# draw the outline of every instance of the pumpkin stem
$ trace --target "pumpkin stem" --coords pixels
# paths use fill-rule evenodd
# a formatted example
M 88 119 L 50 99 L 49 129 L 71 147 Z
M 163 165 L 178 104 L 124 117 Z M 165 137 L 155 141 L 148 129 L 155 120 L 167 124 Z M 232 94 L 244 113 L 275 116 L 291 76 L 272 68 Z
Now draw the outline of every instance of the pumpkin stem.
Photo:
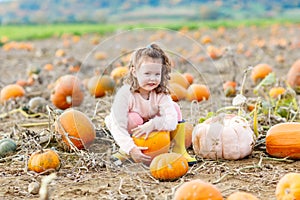
M 72 102 L 72 96 L 67 96 L 66 98 L 66 102 L 69 104 L 73 103 Z

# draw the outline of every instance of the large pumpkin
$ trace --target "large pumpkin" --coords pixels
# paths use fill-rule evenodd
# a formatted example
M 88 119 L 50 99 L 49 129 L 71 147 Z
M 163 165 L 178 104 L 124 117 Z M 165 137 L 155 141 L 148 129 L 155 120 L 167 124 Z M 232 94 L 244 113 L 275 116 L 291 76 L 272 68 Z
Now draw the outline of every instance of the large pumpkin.
M 174 195 L 174 200 L 209 200 L 207 199 L 214 200 L 223 200 L 223 198 L 221 192 L 213 185 L 209 183 L 203 181 L 199 179 L 196 179 L 191 181 L 183 183 L 176 191 Z
M 235 192 L 229 195 L 227 199 L 225 200 L 258 200 L 258 198 L 251 194 L 250 193 L 237 191 L 238 192 Z
M 87 149 L 93 142 L 96 136 L 96 132 L 93 124 L 89 118 L 83 113 L 79 111 L 73 109 L 69 109 L 69 110 L 64 111 L 59 117 L 55 123 L 55 127 L 56 131 L 60 133 L 62 135 L 62 139 L 70 148 L 70 144 L 69 141 L 70 141 L 79 149 Z
M 208 119 L 202 123 L 195 126 L 193 133 L 192 140 L 194 151 L 196 154 L 203 158 L 216 159 L 224 159 L 235 160 L 244 158 L 252 153 L 255 142 L 255 136 L 247 120 L 239 116 L 231 114 L 223 114 Z
M 300 173 L 289 173 L 287 174 L 286 174 L 281 178 L 277 184 L 275 192 L 277 200 L 296 200 L 300 199 Z
M 47 150 L 43 150 L 32 153 L 28 161 L 28 170 L 34 171 L 39 173 L 42 172 L 43 172 L 49 169 L 53 169 L 58 170 L 60 167 L 60 159 L 58 154 L 54 151 L 50 149 L 45 149 Z
M 266 135 L 266 152 L 272 156 L 282 158 L 287 157 L 295 159 L 299 159 L 300 157 L 300 123 L 296 122 L 285 122 L 287 123 L 283 123 L 277 124 L 271 127 L 268 131 Z
M 133 140 L 136 145 L 142 147 L 148 147 L 148 149 L 141 151 L 145 154 L 151 156 L 151 160 L 158 155 L 162 154 L 163 153 L 167 153 L 169 149 L 170 145 L 170 133 L 167 131 L 155 131 L 151 133 L 150 133 L 147 139 L 146 140 L 144 136 L 142 137 L 138 137 L 140 138 L 133 137 Z M 147 162 L 146 165 L 150 165 L 151 162 Z
M 84 98 L 83 85 L 79 79 L 76 76 L 72 75 L 65 75 L 61 77 L 56 81 L 55 86 L 51 94 L 51 100 L 54 105 L 58 108 L 63 110 L 72 107 L 79 106 L 82 102 Z
M 152 176 L 157 179 L 162 180 L 174 180 L 179 178 L 188 172 L 188 164 L 186 159 L 182 154 L 174 153 L 164 153 L 155 157 L 152 161 L 150 165 L 150 171 Z

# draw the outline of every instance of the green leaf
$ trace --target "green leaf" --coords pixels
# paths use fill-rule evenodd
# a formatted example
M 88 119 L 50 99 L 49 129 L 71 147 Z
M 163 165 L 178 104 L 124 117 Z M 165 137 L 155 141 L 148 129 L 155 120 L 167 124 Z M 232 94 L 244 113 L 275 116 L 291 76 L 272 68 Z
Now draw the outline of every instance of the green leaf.
M 273 84 L 275 84 L 276 80 L 276 78 L 275 73 L 270 73 L 254 88 L 253 92 L 255 92 L 253 93 L 257 95 L 259 90 L 260 90 L 261 87 L 264 87 L 269 86 Z

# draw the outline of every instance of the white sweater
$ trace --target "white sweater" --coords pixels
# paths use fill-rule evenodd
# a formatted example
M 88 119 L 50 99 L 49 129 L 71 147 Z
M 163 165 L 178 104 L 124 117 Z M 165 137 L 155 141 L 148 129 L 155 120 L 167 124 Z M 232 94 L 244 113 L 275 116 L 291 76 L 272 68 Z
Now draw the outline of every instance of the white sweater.
M 116 142 L 125 153 L 129 154 L 130 150 L 136 146 L 133 141 L 129 133 L 127 128 L 128 124 L 128 112 L 135 112 L 139 114 L 145 121 L 152 120 L 155 128 L 155 130 L 163 130 L 170 131 L 175 130 L 177 125 L 178 121 L 177 113 L 173 104 L 173 102 L 170 96 L 162 93 L 158 95 L 155 91 L 151 91 L 148 100 L 144 99 L 139 93 L 131 93 L 129 85 L 123 85 L 118 91 L 116 95 L 113 103 L 111 109 L 111 113 L 105 118 L 105 122 L 107 127 L 110 131 Z

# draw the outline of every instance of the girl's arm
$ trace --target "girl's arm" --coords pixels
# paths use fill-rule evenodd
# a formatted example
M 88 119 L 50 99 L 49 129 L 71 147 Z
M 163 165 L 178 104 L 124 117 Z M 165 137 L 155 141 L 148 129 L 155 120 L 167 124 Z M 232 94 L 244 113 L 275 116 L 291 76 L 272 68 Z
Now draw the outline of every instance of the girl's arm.
M 130 93 L 129 86 L 125 85 L 119 89 L 114 99 L 112 106 L 110 115 L 106 117 L 105 122 L 116 142 L 120 147 L 120 149 L 129 154 L 130 150 L 136 147 L 127 129 L 128 121 L 128 115 L 130 103 Z
M 174 103 L 169 95 L 165 95 L 161 100 L 159 104 L 159 116 L 155 116 L 153 119 L 149 120 L 152 124 L 153 122 L 154 129 L 159 130 L 164 130 L 171 131 L 176 129 L 178 122 L 178 115 L 176 110 L 174 106 Z

